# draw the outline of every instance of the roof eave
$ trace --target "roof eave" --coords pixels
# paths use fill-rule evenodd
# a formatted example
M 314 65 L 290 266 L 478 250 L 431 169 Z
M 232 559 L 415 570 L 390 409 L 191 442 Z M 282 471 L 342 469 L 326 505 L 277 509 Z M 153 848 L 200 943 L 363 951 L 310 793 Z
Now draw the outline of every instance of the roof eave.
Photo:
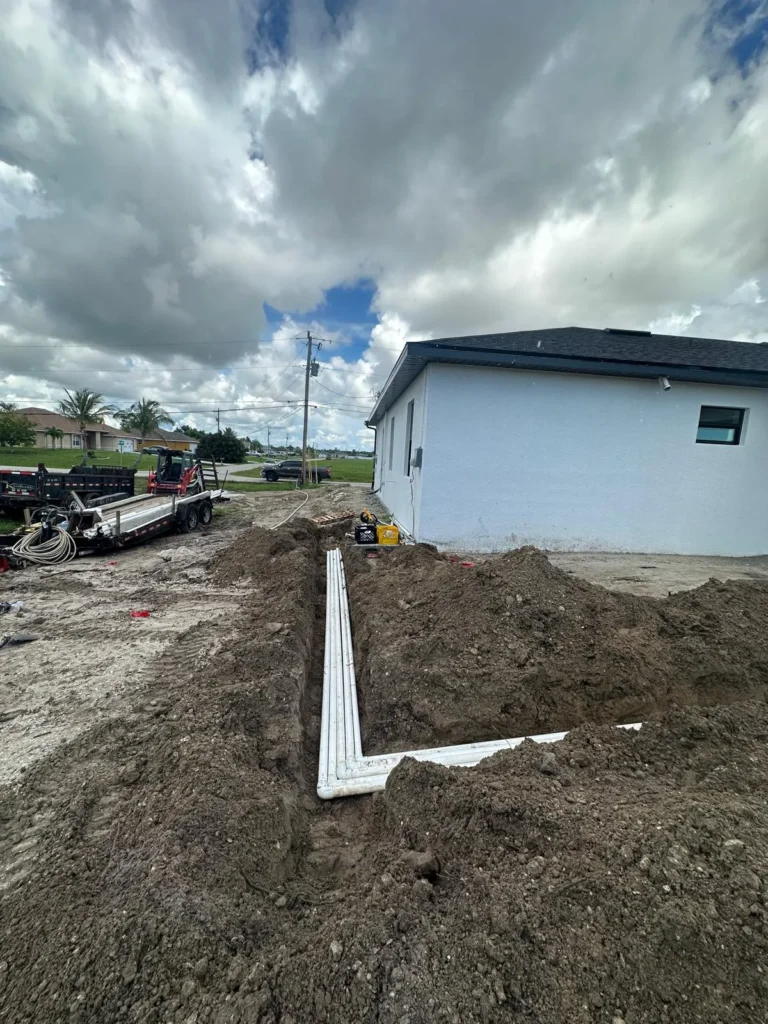
M 456 364 L 583 374 L 642 379 L 652 379 L 663 375 L 677 381 L 737 386 L 768 387 L 768 372 L 649 362 L 645 363 L 584 357 L 577 357 L 526 352 L 502 352 L 495 350 L 470 349 L 426 342 L 407 343 L 366 423 L 374 427 L 404 391 L 429 363 Z

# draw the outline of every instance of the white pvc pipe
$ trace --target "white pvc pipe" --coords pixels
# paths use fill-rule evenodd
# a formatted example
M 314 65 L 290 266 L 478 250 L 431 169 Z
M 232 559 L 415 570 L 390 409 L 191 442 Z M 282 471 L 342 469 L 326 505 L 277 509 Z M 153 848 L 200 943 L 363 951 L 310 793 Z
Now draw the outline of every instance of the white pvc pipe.
M 471 767 L 500 750 L 513 749 L 521 744 L 526 738 L 538 743 L 558 742 L 566 736 L 567 731 L 392 753 L 365 757 L 362 751 L 346 583 L 340 549 L 327 552 L 327 595 L 323 695 L 317 793 L 323 799 L 366 794 L 384 790 L 389 773 L 405 758 L 457 767 Z M 642 723 L 632 723 L 618 728 L 638 730 Z

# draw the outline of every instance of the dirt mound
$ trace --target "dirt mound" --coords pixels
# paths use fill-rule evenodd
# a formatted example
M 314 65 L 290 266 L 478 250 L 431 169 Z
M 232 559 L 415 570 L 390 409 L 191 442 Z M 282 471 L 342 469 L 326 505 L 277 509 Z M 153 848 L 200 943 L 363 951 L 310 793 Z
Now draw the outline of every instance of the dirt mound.
M 284 555 L 289 555 L 296 551 L 305 552 L 307 547 L 316 544 L 318 535 L 316 526 L 307 520 L 298 519 L 277 530 L 270 530 L 258 527 L 243 533 L 226 549 L 207 564 L 217 582 L 223 584 L 240 581 L 249 577 L 263 575 L 265 568 L 265 559 L 276 559 Z
M 346 559 L 365 751 L 371 753 L 565 730 L 583 722 L 615 723 L 645 720 L 652 713 L 682 705 L 707 705 L 765 697 L 768 680 L 768 583 L 758 581 L 722 583 L 714 580 L 699 589 L 660 600 L 609 591 L 560 571 L 537 549 L 524 548 L 469 568 L 416 545 L 371 561 L 352 551 Z
M 762 794 L 766 782 L 768 718 L 763 704 L 678 713 L 635 734 L 596 726 L 577 730 L 564 743 L 546 748 L 529 744 L 464 771 L 406 761 L 394 773 L 375 814 L 376 855 L 310 934 L 300 929 L 289 948 L 259 972 L 250 995 L 244 993 L 225 1020 L 440 1022 L 541 1021 L 563 1024 L 752 1021 L 768 999 L 768 977 L 762 964 L 768 940 L 768 819 Z M 270 1007 L 275 1017 L 247 1018 L 248 998 Z

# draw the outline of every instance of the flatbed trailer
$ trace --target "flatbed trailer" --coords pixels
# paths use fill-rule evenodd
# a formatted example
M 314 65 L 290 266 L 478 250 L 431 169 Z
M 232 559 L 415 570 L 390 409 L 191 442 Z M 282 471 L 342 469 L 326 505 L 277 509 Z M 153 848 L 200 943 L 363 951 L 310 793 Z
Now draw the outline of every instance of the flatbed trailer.
M 70 560 L 79 555 L 111 551 L 144 542 L 156 536 L 175 531 L 186 533 L 197 529 L 199 525 L 207 526 L 212 520 L 214 503 L 229 501 L 222 490 L 216 489 L 189 495 L 141 495 L 98 506 L 85 506 L 81 503 L 78 509 L 43 509 L 40 524 L 30 528 L 22 528 L 14 534 L 0 539 L 0 569 L 21 567 L 28 564 L 47 565 Z
M 212 520 L 214 503 L 227 500 L 220 489 L 204 491 L 188 496 L 146 494 L 108 504 L 100 507 L 84 509 L 70 514 L 70 530 L 79 551 L 108 550 L 147 540 L 155 536 L 176 530 L 184 533 L 193 531 L 200 525 L 207 526 Z

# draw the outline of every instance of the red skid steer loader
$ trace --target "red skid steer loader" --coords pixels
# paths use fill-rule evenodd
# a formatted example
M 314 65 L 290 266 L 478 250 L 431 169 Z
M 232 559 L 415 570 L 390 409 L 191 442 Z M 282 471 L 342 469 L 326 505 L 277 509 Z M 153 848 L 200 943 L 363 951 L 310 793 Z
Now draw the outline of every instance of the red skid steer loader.
M 156 467 L 149 472 L 147 490 L 148 494 L 176 494 L 182 496 L 193 495 L 218 486 L 218 476 L 215 462 L 212 462 L 213 480 L 210 485 L 206 480 L 202 462 L 192 452 L 164 449 L 158 452 Z

